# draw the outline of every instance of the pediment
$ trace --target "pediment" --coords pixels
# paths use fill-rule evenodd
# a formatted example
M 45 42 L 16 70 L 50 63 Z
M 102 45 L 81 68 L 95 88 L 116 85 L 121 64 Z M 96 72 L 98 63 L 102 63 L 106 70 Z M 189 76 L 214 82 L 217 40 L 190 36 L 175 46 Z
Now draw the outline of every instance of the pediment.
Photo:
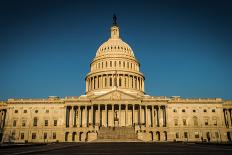
M 96 96 L 91 99 L 98 100 L 136 100 L 141 99 L 141 96 L 134 95 L 124 92 L 120 90 L 113 90 L 111 91 L 106 93 L 99 96 Z

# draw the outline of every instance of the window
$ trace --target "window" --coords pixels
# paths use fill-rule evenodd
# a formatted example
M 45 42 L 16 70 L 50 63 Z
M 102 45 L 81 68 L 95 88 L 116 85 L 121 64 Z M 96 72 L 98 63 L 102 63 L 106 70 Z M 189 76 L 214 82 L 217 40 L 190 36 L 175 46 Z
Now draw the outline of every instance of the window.
M 53 139 L 56 139 L 56 133 L 53 133 Z
M 175 109 L 173 109 L 173 112 L 177 112 L 177 110 Z
M 12 132 L 12 138 L 15 139 L 15 132 Z
M 182 109 L 182 112 L 185 112 L 185 109 Z
M 194 126 L 198 126 L 198 119 L 195 115 L 193 118 Z
M 26 120 L 22 120 L 22 127 L 25 127 L 26 125 Z
M 18 110 L 13 111 L 16 113 L 18 113 Z
M 106 60 L 106 68 L 108 64 Z
M 193 112 L 195 113 L 196 111 L 194 108 Z
M 183 119 L 183 126 L 186 126 L 187 124 L 187 123 L 186 119 Z
M 215 112 L 215 109 L 212 109 L 212 112 Z
M 103 61 L 102 63 L 102 69 L 103 67 Z
M 174 126 L 178 126 L 178 119 L 174 119 Z
M 188 132 L 184 132 L 184 138 L 188 138 Z
M 112 78 L 110 78 L 110 86 L 112 86 Z
M 38 110 L 35 110 L 35 113 L 38 113 Z
M 205 109 L 202 111 L 207 112 L 207 110 Z
M 107 87 L 107 78 L 105 78 L 105 87 Z
M 32 139 L 36 139 L 36 133 L 32 133 Z
M 205 119 L 205 126 L 208 126 L 208 119 Z
M 195 138 L 199 138 L 199 132 L 195 132 Z
M 16 127 L 17 121 L 18 120 L 13 120 L 13 127 Z
M 110 61 L 110 67 L 112 67 L 112 61 Z
M 46 113 L 49 113 L 49 110 L 46 110 Z
M 121 78 L 119 78 L 119 85 L 121 88 Z
M 27 110 L 24 110 L 24 113 L 27 113 Z
M 48 126 L 48 120 L 45 120 L 45 126 Z
M 33 126 L 37 126 L 38 118 L 36 117 L 34 117 Z
M 44 139 L 47 139 L 47 133 L 45 131 L 44 135 Z
M 125 69 L 125 61 L 123 61 L 123 66 Z
M 23 139 L 24 139 L 24 133 L 21 133 L 21 134 L 20 138 Z
M 179 134 L 180 133 L 176 132 L 176 138 L 179 138 Z
M 119 61 L 119 67 L 121 67 L 121 61 Z
M 116 67 L 116 61 L 114 61 L 114 67 Z
M 215 132 L 215 136 L 218 140 L 219 136 L 219 133 L 217 132 Z
M 127 83 L 126 79 L 127 81 L 126 77 L 124 80 L 125 83 L 124 84 L 126 88 Z
M 214 126 L 217 126 L 217 118 L 215 117 L 214 116 L 213 121 Z
M 57 120 L 54 120 L 54 126 L 57 126 Z

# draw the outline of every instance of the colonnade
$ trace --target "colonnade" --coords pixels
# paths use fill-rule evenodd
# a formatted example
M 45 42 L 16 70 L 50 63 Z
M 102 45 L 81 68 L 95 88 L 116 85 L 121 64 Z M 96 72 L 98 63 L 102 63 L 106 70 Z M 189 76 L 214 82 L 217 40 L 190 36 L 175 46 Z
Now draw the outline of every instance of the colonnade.
M 136 89 L 142 91 L 144 91 L 144 78 L 141 76 L 126 74 L 105 74 L 101 75 L 97 75 L 89 77 L 86 80 L 86 92 L 97 89 L 108 88 L 112 88 L 115 86 L 123 88 Z
M 89 127 L 91 126 L 96 127 L 94 126 L 103 127 L 101 126 L 107 127 L 112 126 L 110 127 L 132 126 L 136 126 L 136 125 L 148 127 L 166 127 L 167 123 L 166 106 L 150 105 L 128 104 L 97 104 L 95 105 L 87 105 L 67 106 L 66 109 L 66 127 Z
M 232 127 L 232 109 L 223 109 L 224 119 L 226 127 Z

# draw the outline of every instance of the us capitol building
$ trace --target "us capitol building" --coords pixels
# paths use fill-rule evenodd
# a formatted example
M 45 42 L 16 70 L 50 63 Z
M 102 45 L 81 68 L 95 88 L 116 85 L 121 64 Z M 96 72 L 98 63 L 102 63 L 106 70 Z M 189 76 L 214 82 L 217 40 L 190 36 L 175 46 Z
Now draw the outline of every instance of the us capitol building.
M 120 30 L 116 22 L 116 18 L 114 15 L 110 38 L 99 47 L 94 58 L 91 63 L 90 70 L 85 79 L 86 87 L 86 94 L 78 97 L 70 97 L 60 98 L 55 96 L 51 96 L 45 99 L 9 99 L 5 102 L 0 102 L 0 139 L 2 143 L 9 142 L 21 143 L 34 142 L 46 143 L 49 142 L 81 142 L 102 141 L 106 142 L 115 141 L 143 141 L 147 142 L 166 141 L 190 141 L 195 142 L 199 141 L 216 142 L 231 142 L 232 136 L 232 100 L 224 100 L 220 98 L 182 98 L 178 96 L 168 97 L 147 95 L 144 88 L 145 82 L 145 77 L 140 70 L 140 64 L 136 58 L 131 47 L 120 38 Z

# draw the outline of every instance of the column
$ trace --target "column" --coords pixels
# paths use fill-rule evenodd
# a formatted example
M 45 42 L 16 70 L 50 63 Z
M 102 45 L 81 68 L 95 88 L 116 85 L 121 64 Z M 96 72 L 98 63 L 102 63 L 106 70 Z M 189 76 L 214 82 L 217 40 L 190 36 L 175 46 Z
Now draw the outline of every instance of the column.
M 153 124 L 151 124 L 153 128 L 154 126 L 154 105 L 152 105 L 151 114 L 151 123 Z
M 128 104 L 126 104 L 125 107 L 125 126 L 127 126 L 128 118 Z
M 132 122 L 132 126 L 135 126 L 135 105 L 133 103 L 132 108 L 132 113 L 133 117 L 132 120 L 133 118 Z
M 74 125 L 72 126 L 76 127 L 77 122 L 76 117 L 77 110 L 74 105 Z
M 3 110 L 0 110 L 0 130 L 2 127 L 3 121 L 2 120 L 2 116 Z
M 231 126 L 231 123 L 229 113 L 229 109 L 226 109 L 226 114 L 227 118 L 228 126 Z
M 78 127 L 81 127 L 81 108 L 79 104 L 78 109 Z
M 91 123 L 93 127 L 95 126 L 94 121 L 94 107 L 95 106 L 91 105 L 91 110 L 92 116 L 91 114 L 92 118 Z
M 108 118 L 108 116 L 107 113 L 108 115 L 107 105 L 106 103 L 105 108 L 105 126 L 108 127 L 108 120 L 107 122 Z
M 118 115 L 119 119 L 119 125 L 121 128 L 121 104 L 119 104 L 119 117 Z
M 232 113 L 231 115 L 232 112 L 231 111 L 232 109 L 229 109 L 230 121 L 232 127 Z
M 69 118 L 70 116 L 69 127 L 73 127 L 73 107 L 71 107 L 70 110 L 70 115 Z
M 156 124 L 158 128 L 160 126 L 159 119 L 159 107 L 157 105 L 156 114 L 156 122 L 158 124 Z
M 101 112 L 100 108 L 100 104 L 98 104 L 98 124 L 99 122 L 98 126 L 100 127 L 101 123 L 100 116 L 100 110 Z
M 112 125 L 114 128 L 114 104 L 112 104 Z
M 164 105 L 163 110 L 163 126 L 166 127 L 166 107 Z
M 149 126 L 148 121 L 148 116 L 147 112 L 148 114 L 148 109 L 146 108 L 148 108 L 146 104 L 145 107 L 145 118 L 146 116 L 145 121 L 146 121 L 145 124 L 147 128 Z
M 69 107 L 65 106 L 65 119 L 66 127 L 69 127 L 69 113 L 70 113 L 68 108 Z
M 86 105 L 85 107 L 85 111 L 86 121 L 86 125 L 84 126 L 88 127 L 88 110 Z
M 139 105 L 139 124 L 140 126 L 142 122 L 141 119 L 141 105 Z
M 161 128 L 163 125 L 163 114 L 162 110 L 163 110 L 161 106 L 159 108 L 159 123 Z

